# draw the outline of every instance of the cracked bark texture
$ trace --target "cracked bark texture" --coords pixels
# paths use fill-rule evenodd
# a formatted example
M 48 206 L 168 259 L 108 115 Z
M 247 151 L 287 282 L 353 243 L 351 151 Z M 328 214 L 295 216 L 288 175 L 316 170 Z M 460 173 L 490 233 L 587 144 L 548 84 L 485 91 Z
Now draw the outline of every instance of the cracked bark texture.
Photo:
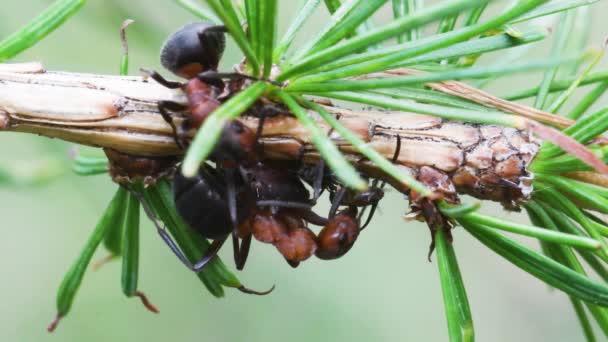
M 179 90 L 171 90 L 143 78 L 44 71 L 40 65 L 34 64 L 0 68 L 0 128 L 5 131 L 32 133 L 91 146 L 109 148 L 132 155 L 160 157 L 177 156 L 183 153 L 174 143 L 170 127 L 158 113 L 156 103 L 161 100 L 185 102 L 184 94 Z M 466 193 L 478 198 L 502 202 L 507 208 L 514 208 L 531 193 L 531 176 L 528 167 L 538 151 L 540 142 L 526 131 L 491 125 L 481 125 L 448 121 L 430 116 L 398 111 L 355 111 L 323 104 L 329 112 L 339 117 L 340 121 L 381 154 L 390 159 L 395 152 L 397 135 L 401 137 L 401 149 L 395 162 L 402 170 L 414 176 L 448 200 L 457 201 L 457 193 Z M 305 128 L 293 116 L 285 115 L 266 119 L 263 131 L 264 154 L 267 158 L 288 159 L 302 159 L 313 164 L 319 157 Z M 330 128 L 315 112 L 309 113 L 352 162 L 363 172 L 375 177 L 386 177 L 336 133 L 330 133 Z M 253 129 L 257 128 L 258 121 L 256 117 L 245 116 L 240 119 Z M 391 184 L 400 191 L 409 193 L 408 189 L 394 180 L 388 179 Z

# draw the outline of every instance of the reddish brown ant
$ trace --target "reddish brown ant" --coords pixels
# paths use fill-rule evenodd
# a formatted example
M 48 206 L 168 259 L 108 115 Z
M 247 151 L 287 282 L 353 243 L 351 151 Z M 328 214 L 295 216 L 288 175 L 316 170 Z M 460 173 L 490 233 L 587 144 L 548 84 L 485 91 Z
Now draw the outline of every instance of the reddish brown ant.
M 277 214 L 273 214 L 269 209 L 263 209 L 257 211 L 249 222 L 245 229 L 245 233 L 250 233 L 259 241 L 274 245 L 292 267 L 297 267 L 301 261 L 304 261 L 314 254 L 317 248 L 316 237 L 312 231 L 305 226 L 304 221 L 291 214 L 284 210 Z
M 317 239 L 318 245 L 315 255 L 321 259 L 336 259 L 348 252 L 354 244 L 359 234 L 371 221 L 379 202 L 383 198 L 385 182 L 378 185 L 379 180 L 375 178 L 368 190 L 357 192 L 340 185 L 335 176 L 326 170 L 322 160 L 314 170 L 308 169 L 300 169 L 300 174 L 305 176 L 315 188 L 316 199 L 325 189 L 329 189 L 332 205 L 328 216 L 329 220 L 319 234 Z M 396 162 L 401 149 L 401 138 L 397 136 L 397 143 L 393 157 L 392 162 Z M 365 209 L 371 205 L 371 210 L 364 224 L 360 225 Z M 348 208 L 336 214 L 338 208 L 344 204 Z M 361 212 L 357 217 L 357 207 L 364 207 Z M 316 174 L 316 178 L 311 180 L 311 174 Z
M 253 195 L 255 205 L 251 207 L 250 219 L 244 226 L 243 232 L 254 236 L 258 241 L 273 244 L 285 258 L 290 265 L 294 267 L 314 254 L 316 247 L 316 236 L 306 226 L 305 222 L 323 226 L 328 220 L 313 213 L 309 193 L 295 172 L 289 166 L 282 163 L 258 162 L 255 166 L 248 168 L 241 168 L 244 180 Z
M 220 104 L 218 98 L 223 90 L 223 83 L 217 78 L 205 78 L 205 72 L 216 71 L 225 47 L 225 27 L 217 26 L 207 23 L 192 23 L 183 27 L 171 35 L 164 44 L 161 50 L 161 64 L 176 75 L 187 79 L 187 83 L 168 81 L 155 71 L 142 69 L 143 72 L 165 87 L 172 89 L 182 88 L 188 99 L 188 105 L 170 101 L 159 101 L 158 106 L 159 110 L 164 119 L 171 125 L 176 143 L 183 148 L 183 132 L 191 128 L 198 128 L 204 121 Z M 174 123 L 170 112 L 187 112 L 188 114 L 183 126 L 178 129 Z
M 358 234 L 359 228 L 356 206 L 373 205 L 372 214 L 383 192 L 373 186 L 368 192 L 357 194 L 345 189 L 331 191 L 335 196 L 329 218 L 319 217 L 311 209 L 320 191 L 315 185 L 315 195 L 312 199 L 296 173 L 297 169 L 276 165 L 258 160 L 257 137 L 261 135 L 264 113 L 262 114 L 257 134 L 236 120 L 227 124 L 211 156 L 216 163 L 216 168 L 206 164 L 201 167 L 197 176 L 189 180 L 178 172 L 174 180 L 174 198 L 178 212 L 189 226 L 204 237 L 214 241 L 202 259 L 193 264 L 188 261 L 167 232 L 158 225 L 160 235 L 182 262 L 194 271 L 201 271 L 217 253 L 228 237 L 232 236 L 235 261 L 238 270 L 243 268 L 247 258 L 252 236 L 263 242 L 272 243 L 293 267 L 315 253 L 322 259 L 339 258 L 351 248 Z M 154 71 L 145 71 L 149 76 L 169 88 L 182 88 L 188 99 L 187 105 L 166 101 L 159 103 L 159 110 L 166 121 L 171 124 L 176 142 L 182 148 L 187 142 L 183 137 L 186 130 L 199 128 L 205 120 L 220 104 L 220 96 L 227 90 L 221 78 L 237 79 L 252 78 L 241 74 L 222 74 L 216 72 L 225 44 L 224 27 L 204 23 L 188 24 L 172 35 L 164 45 L 161 55 L 161 63 L 176 75 L 188 79 L 187 83 L 169 82 Z M 186 119 L 179 129 L 174 125 L 170 111 L 185 112 Z M 320 246 L 315 235 L 306 226 L 306 222 L 322 226 Z M 343 204 L 349 208 L 336 215 L 337 208 Z M 267 105 L 256 106 L 253 110 L 265 112 Z
M 333 216 L 321 231 L 318 236 L 318 248 L 315 254 L 318 258 L 326 260 L 339 258 L 349 251 L 354 244 L 360 232 L 359 223 L 356 217 L 357 210 L 354 206 L 349 208 Z
M 365 221 L 359 229 L 362 230 L 368 226 L 375 213 L 378 205 L 384 194 L 385 181 L 380 182 L 377 178 L 373 180 L 370 186 L 365 191 L 355 191 L 344 186 L 342 186 L 333 173 L 325 167 L 323 160 L 313 167 L 306 166 L 302 167 L 299 171 L 300 176 L 309 184 L 315 188 L 315 201 L 324 190 L 328 190 L 332 205 L 328 217 L 334 217 L 340 206 L 355 207 L 359 207 L 363 208 L 357 218 L 360 223 L 367 207 L 371 207 L 370 213 Z M 393 164 L 397 161 L 401 148 L 401 137 L 397 135 L 395 151 L 392 158 Z M 350 209 L 351 214 L 354 210 Z
M 165 121 L 171 125 L 176 144 L 183 149 L 187 143 L 184 138 L 186 131 L 199 128 L 210 114 L 220 106 L 220 96 L 230 97 L 232 92 L 224 93 L 227 89 L 222 79 L 229 79 L 236 80 L 249 79 L 258 80 L 258 78 L 238 73 L 218 73 L 217 68 L 225 47 L 225 37 L 226 27 L 209 23 L 199 22 L 186 25 L 171 35 L 161 49 L 161 64 L 167 69 L 178 76 L 187 79 L 185 83 L 169 81 L 155 71 L 142 69 L 145 74 L 167 88 L 174 89 L 181 88 L 188 100 L 187 105 L 171 101 L 159 101 L 158 109 Z M 181 127 L 176 127 L 173 118 L 172 112 L 186 113 L 186 117 Z

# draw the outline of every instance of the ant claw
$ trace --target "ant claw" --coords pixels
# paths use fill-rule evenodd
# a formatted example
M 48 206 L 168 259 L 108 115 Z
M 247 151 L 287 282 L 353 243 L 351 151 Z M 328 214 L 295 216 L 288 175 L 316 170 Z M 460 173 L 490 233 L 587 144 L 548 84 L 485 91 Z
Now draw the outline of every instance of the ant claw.
M 50 333 L 54 332 L 54 331 L 58 325 L 62 317 L 63 316 L 58 313 L 51 323 L 48 325 L 47 330 Z
M 159 312 L 158 308 L 149 301 L 147 297 L 144 293 L 140 291 L 136 291 L 134 294 L 134 296 L 139 297 L 143 305 L 151 312 L 156 313 L 158 314 Z
M 248 288 L 243 285 L 237 288 L 240 291 L 247 294 L 259 295 L 261 296 L 269 294 L 275 289 L 275 285 L 272 286 L 269 290 L 260 292 L 261 291 L 256 291 Z

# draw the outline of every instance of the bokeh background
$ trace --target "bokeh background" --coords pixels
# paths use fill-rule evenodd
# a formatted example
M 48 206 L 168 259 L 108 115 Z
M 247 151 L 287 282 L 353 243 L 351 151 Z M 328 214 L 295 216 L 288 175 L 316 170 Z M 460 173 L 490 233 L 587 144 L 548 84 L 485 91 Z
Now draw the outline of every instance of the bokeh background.
M 136 299 L 125 299 L 120 289 L 120 262 L 113 262 L 100 270 L 87 272 L 70 314 L 63 320 L 55 333 L 47 334 L 45 327 L 55 314 L 55 293 L 64 273 L 77 255 L 116 187 L 106 176 L 80 177 L 69 172 L 70 144 L 29 135 L 1 134 L 0 139 L 0 168 L 18 170 L 23 174 L 40 166 L 49 171 L 49 180 L 43 184 L 6 184 L 0 188 L 0 213 L 2 229 L 0 244 L 0 340 L 7 341 L 315 341 L 447 341 L 447 332 L 436 263 L 425 260 L 430 236 L 423 224 L 402 221 L 408 204 L 395 193 L 389 193 L 373 223 L 361 236 L 352 251 L 343 258 L 332 262 L 311 259 L 296 269 L 289 267 L 271 246 L 254 243 L 246 269 L 237 276 L 251 288 L 265 289 L 276 283 L 274 294 L 264 297 L 247 296 L 229 289 L 224 299 L 213 299 L 194 275 L 181 265 L 158 237 L 152 226 L 143 217 L 140 270 L 140 287 L 161 310 L 160 316 L 148 313 Z M 456 250 L 469 295 L 478 341 L 581 341 L 583 337 L 567 298 L 497 256 L 460 229 L 454 231 Z M 137 21 L 128 30 L 133 75 L 142 66 L 159 69 L 158 54 L 161 43 L 169 33 L 196 18 L 169 0 L 106 0 L 89 2 L 82 11 L 42 42 L 19 56 L 16 61 L 42 61 L 48 70 L 117 74 L 121 51 L 118 29 L 125 17 Z M 7 36 L 46 7 L 51 1 L 35 0 L 3 0 L 0 15 L 0 38 Z M 608 1 L 601 1 L 592 7 L 593 30 L 591 44 L 599 47 L 608 31 L 604 16 L 608 9 Z M 499 94 L 537 82 L 541 73 L 493 83 L 490 89 Z M 281 28 L 287 24 L 301 1 L 281 1 Z M 223 62 L 227 69 L 241 58 L 233 44 L 229 46 Z M 520 215 L 506 212 L 491 204 L 484 209 L 507 219 L 524 220 Z M 544 41 L 533 48 L 530 54 L 543 58 L 551 45 Z M 315 30 L 328 16 L 321 10 L 307 30 Z M 230 247 L 222 253 L 231 268 Z M 375 20 L 379 22 L 390 13 L 384 10 Z

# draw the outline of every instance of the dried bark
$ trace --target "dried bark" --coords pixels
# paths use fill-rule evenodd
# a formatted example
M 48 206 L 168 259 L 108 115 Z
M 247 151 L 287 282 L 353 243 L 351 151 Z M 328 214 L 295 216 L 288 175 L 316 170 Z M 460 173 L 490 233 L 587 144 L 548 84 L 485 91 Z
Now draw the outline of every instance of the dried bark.
M 184 153 L 175 145 L 170 127 L 159 114 L 156 103 L 161 100 L 184 102 L 184 94 L 179 90 L 171 90 L 139 77 L 127 77 L 44 71 L 39 64 L 0 67 L 0 130 L 31 133 L 91 146 L 109 148 L 136 156 L 177 156 Z M 456 200 L 457 193 L 470 194 L 478 198 L 499 201 L 512 208 L 531 192 L 531 177 L 528 167 L 538 151 L 540 142 L 527 132 L 511 128 L 446 121 L 435 117 L 396 111 L 356 111 L 325 105 L 329 112 L 340 117 L 340 121 L 385 157 L 392 158 L 396 147 L 397 134 L 401 137 L 402 145 L 395 163 L 406 172 L 413 175 L 444 196 Z M 297 159 L 313 162 L 319 158 L 308 133 L 293 117 L 286 115 L 267 119 L 264 125 L 262 141 L 266 158 Z M 360 170 L 374 177 L 385 177 L 371 163 L 360 156 L 354 148 L 334 133 L 329 136 Z M 250 127 L 257 128 L 258 122 L 254 117 L 246 116 L 241 119 Z M 315 113 L 309 112 L 329 135 L 329 127 Z M 391 185 L 404 192 L 409 190 L 390 178 Z

